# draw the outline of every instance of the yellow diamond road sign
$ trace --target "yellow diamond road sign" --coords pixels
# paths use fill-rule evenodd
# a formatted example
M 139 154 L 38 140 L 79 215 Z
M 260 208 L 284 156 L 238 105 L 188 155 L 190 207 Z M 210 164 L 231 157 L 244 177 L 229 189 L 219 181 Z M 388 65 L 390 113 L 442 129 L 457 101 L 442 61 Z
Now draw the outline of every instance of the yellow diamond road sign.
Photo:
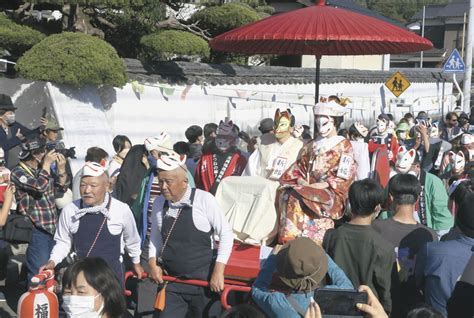
M 407 78 L 404 75 L 397 71 L 394 75 L 393 75 L 385 82 L 385 86 L 397 97 L 398 97 L 411 85 Z

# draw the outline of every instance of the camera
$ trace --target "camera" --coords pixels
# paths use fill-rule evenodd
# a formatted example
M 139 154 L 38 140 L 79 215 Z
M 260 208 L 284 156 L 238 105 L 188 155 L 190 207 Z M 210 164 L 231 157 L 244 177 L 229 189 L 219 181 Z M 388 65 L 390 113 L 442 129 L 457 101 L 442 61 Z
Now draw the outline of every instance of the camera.
M 54 150 L 58 153 L 62 154 L 65 158 L 77 159 L 76 156 L 75 147 L 66 148 L 64 144 L 61 142 L 48 142 L 45 146 L 46 151 L 48 152 L 52 150 Z

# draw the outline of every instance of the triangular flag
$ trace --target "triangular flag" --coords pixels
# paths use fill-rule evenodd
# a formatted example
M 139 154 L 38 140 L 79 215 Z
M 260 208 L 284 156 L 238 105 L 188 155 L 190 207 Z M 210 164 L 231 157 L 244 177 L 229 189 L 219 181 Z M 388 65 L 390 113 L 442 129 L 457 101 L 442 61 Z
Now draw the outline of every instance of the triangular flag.
M 247 97 L 247 93 L 245 91 L 235 90 L 236 93 L 239 98 L 245 98 Z
M 205 95 L 208 95 L 208 93 L 205 85 L 203 84 L 202 83 L 201 88 L 204 92 Z
M 165 87 L 163 91 L 165 92 L 163 93 L 167 95 L 170 96 L 174 95 L 175 89 L 170 87 Z
M 142 85 L 137 81 L 133 81 L 131 82 L 132 90 L 133 90 L 135 94 L 143 94 L 144 92 L 144 86 Z
M 192 83 L 191 85 L 187 85 L 185 89 L 182 91 L 181 95 L 181 99 L 184 100 L 185 100 L 188 93 L 192 87 Z
M 275 102 L 276 100 L 276 94 L 273 94 L 272 98 L 272 102 Z
M 228 102 L 232 107 L 236 109 L 236 103 L 233 103 L 232 101 L 232 97 L 229 97 Z
M 297 97 L 299 100 L 303 99 L 304 98 L 304 94 L 298 94 Z

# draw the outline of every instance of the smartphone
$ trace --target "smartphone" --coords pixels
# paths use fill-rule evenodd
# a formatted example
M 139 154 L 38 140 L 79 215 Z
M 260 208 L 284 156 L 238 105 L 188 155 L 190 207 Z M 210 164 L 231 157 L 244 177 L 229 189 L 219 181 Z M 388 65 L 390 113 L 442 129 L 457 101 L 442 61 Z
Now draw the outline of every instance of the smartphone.
M 45 118 L 46 118 L 47 112 L 47 107 L 44 107 L 42 110 L 42 117 Z
M 364 317 L 365 314 L 356 307 L 357 303 L 367 304 L 368 300 L 368 294 L 364 292 L 359 292 L 355 290 L 327 289 L 322 288 L 315 290 L 314 299 L 318 304 L 321 310 L 322 317 L 326 318 L 347 317 L 347 318 L 354 317 Z

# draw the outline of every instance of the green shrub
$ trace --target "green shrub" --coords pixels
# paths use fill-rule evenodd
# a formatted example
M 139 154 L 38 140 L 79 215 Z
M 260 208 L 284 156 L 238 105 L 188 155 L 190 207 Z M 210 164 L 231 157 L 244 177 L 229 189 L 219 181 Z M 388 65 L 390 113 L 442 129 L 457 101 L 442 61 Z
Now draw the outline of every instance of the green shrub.
M 114 48 L 109 44 L 99 38 L 79 33 L 74 33 L 66 32 L 47 37 L 24 54 L 18 61 L 16 68 L 21 76 L 31 79 L 48 81 L 80 87 L 87 85 L 94 85 L 98 86 L 107 85 L 116 86 L 120 87 L 126 84 L 127 80 L 124 63 L 118 56 Z
M 207 30 L 213 36 L 215 36 L 230 30 L 249 23 L 256 21 L 260 19 L 258 13 L 247 5 L 236 3 L 230 3 L 219 6 L 215 6 L 206 8 L 195 13 L 191 18 L 191 22 L 199 22 L 199 26 L 203 29 Z
M 264 13 L 268 15 L 272 15 L 275 11 L 275 8 L 271 6 L 267 5 L 263 5 L 265 6 L 258 6 L 254 8 L 256 11 L 260 13 Z
M 170 60 L 174 55 L 197 56 L 201 58 L 205 58 L 209 56 L 209 47 L 207 42 L 198 36 L 186 31 L 168 30 L 159 32 L 148 35 L 142 36 L 140 43 L 142 47 L 142 53 L 141 55 L 142 59 L 149 61 L 158 60 Z
M 37 31 L 29 27 L 20 25 L 15 23 L 11 20 L 4 14 L 0 12 L 0 43 L 4 49 L 6 49 L 14 55 L 19 56 L 39 42 L 46 36 L 42 33 Z

